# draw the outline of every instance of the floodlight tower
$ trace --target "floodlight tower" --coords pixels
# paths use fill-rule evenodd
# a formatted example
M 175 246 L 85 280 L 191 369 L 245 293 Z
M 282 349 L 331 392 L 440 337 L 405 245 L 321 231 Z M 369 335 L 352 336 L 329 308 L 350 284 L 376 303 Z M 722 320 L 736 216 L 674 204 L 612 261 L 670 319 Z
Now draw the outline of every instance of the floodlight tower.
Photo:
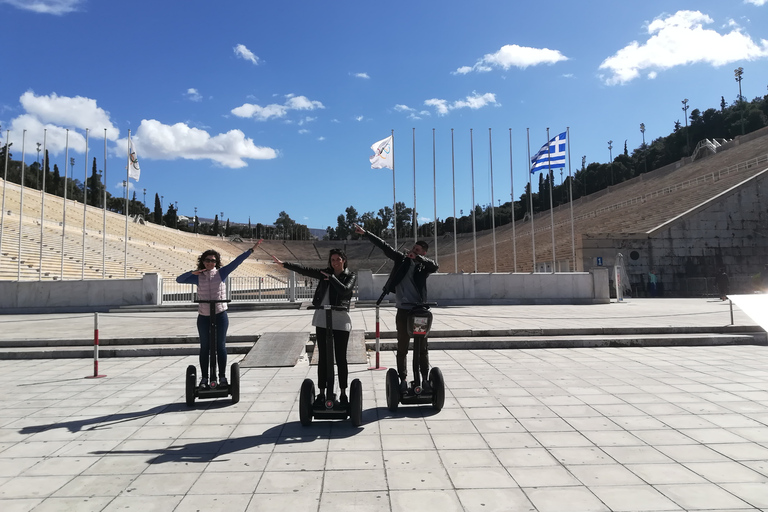
M 643 141 L 643 145 L 644 167 L 644 172 L 647 173 L 647 164 L 646 151 L 646 147 L 644 135 L 645 131 L 645 127 L 644 123 L 640 123 L 640 130 L 642 134 Z
M 609 154 L 610 166 L 611 181 L 611 185 L 614 185 L 613 165 L 612 150 L 612 140 L 609 140 L 608 143 Z
M 743 69 L 744 68 L 740 67 L 734 70 L 735 75 L 735 79 L 739 85 L 739 102 L 741 105 L 740 111 L 741 121 L 741 130 L 743 136 L 745 133 L 744 121 L 743 114 L 744 108 L 741 85 L 743 73 Z
M 689 156 L 689 151 L 690 143 L 689 139 L 688 120 L 687 112 L 689 108 L 688 104 L 689 100 L 687 98 L 681 101 L 683 105 L 682 109 L 684 112 L 685 117 L 686 135 L 686 150 L 685 152 L 686 156 Z

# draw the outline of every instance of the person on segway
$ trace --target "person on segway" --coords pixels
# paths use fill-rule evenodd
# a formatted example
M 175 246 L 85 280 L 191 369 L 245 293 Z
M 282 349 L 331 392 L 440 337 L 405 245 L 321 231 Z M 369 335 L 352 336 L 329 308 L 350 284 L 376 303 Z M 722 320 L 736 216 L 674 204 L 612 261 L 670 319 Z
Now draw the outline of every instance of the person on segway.
M 387 257 L 393 260 L 394 266 L 384 287 L 384 293 L 395 292 L 397 312 L 396 316 L 397 342 L 397 369 L 400 379 L 400 386 L 402 394 L 407 391 L 407 367 L 406 360 L 412 333 L 409 327 L 409 317 L 414 309 L 427 301 L 427 292 L 426 281 L 429 275 L 438 271 L 438 263 L 426 257 L 429 245 L 423 241 L 417 241 L 408 253 L 401 252 L 392 247 L 383 240 L 355 224 L 355 233 L 366 236 L 376 246 L 382 250 Z M 421 376 L 421 385 L 424 390 L 429 391 L 430 387 L 426 372 L 429 367 L 427 342 L 425 338 L 421 348 L 420 358 L 422 375 L 413 375 L 417 385 Z
M 183 273 L 175 280 L 179 283 L 197 285 L 197 294 L 200 301 L 222 300 L 226 299 L 227 293 L 225 281 L 232 272 L 253 253 L 263 240 L 259 240 L 253 247 L 247 250 L 228 264 L 222 267 L 220 254 L 212 249 L 205 250 L 197 259 L 197 269 Z M 201 344 L 199 359 L 202 377 L 200 383 L 200 388 L 207 388 L 209 380 L 209 366 L 211 315 L 210 304 L 201 301 L 198 307 L 197 327 Z M 226 337 L 228 326 L 227 302 L 215 303 L 217 346 L 217 360 L 219 376 L 218 385 L 224 387 L 229 386 L 225 374 L 227 360 L 226 343 Z
M 274 261 L 285 268 L 305 276 L 315 278 L 319 280 L 312 302 L 314 308 L 326 305 L 346 307 L 346 311 L 332 310 L 332 325 L 335 360 L 337 364 L 340 393 L 339 401 L 342 406 L 347 406 L 349 400 L 346 392 L 348 381 L 347 347 L 351 329 L 351 321 L 348 311 L 358 275 L 347 267 L 347 256 L 342 249 L 330 249 L 328 266 L 324 268 L 312 268 L 293 263 L 284 262 L 273 256 Z M 315 406 L 321 406 L 326 400 L 325 390 L 329 387 L 327 371 L 326 350 L 326 312 L 322 309 L 315 309 L 312 324 L 316 329 L 318 357 L 318 394 L 315 400 Z

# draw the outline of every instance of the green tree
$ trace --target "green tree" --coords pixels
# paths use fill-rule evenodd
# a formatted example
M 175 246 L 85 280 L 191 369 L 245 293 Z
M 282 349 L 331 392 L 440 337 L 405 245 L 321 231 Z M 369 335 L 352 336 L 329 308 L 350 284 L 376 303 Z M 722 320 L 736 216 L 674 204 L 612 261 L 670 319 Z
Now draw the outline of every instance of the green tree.
M 156 192 L 155 196 L 153 216 L 153 222 L 156 224 L 162 225 L 162 206 L 159 195 Z

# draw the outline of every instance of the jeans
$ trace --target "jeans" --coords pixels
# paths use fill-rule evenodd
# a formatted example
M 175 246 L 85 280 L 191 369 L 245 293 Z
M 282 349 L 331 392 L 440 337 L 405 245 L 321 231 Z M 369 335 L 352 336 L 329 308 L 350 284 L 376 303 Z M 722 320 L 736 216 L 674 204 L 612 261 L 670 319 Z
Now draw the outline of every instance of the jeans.
M 397 345 L 396 359 L 397 363 L 397 370 L 401 380 L 406 380 L 407 376 L 407 366 L 406 362 L 412 333 L 409 327 L 409 317 L 412 311 L 398 308 L 396 313 Z M 428 376 L 429 362 L 427 337 L 424 337 L 420 352 L 420 371 L 422 380 L 426 380 Z M 418 381 L 419 375 L 417 375 L 416 360 L 413 361 L 414 380 Z
M 333 335 L 335 359 L 338 370 L 338 376 L 339 386 L 342 390 L 348 388 L 348 372 L 347 349 L 350 333 L 346 331 L 337 330 L 333 329 Z M 316 333 L 318 356 L 318 389 L 325 390 L 328 386 L 326 347 L 326 328 L 316 327 Z
M 197 325 L 201 346 L 199 359 L 201 370 L 201 374 L 204 379 L 209 377 L 210 342 L 211 318 L 210 316 L 197 315 Z M 228 316 L 226 310 L 216 314 L 217 347 L 216 345 L 217 355 L 218 373 L 220 377 L 224 377 L 226 374 L 227 354 L 226 349 L 226 336 L 228 328 Z

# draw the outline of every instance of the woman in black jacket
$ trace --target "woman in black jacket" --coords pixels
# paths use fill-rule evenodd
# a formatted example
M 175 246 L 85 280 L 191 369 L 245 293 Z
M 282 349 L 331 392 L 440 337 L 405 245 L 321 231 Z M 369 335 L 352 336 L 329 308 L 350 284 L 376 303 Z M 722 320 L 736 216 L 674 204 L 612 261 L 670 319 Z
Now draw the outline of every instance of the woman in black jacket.
M 308 277 L 320 279 L 312 303 L 315 307 L 326 305 L 346 306 L 346 311 L 332 310 L 333 335 L 335 358 L 337 364 L 340 393 L 339 402 L 344 405 L 349 404 L 346 392 L 348 377 L 347 348 L 351 326 L 351 321 L 348 311 L 357 277 L 355 273 L 347 268 L 347 257 L 342 249 L 332 249 L 329 254 L 328 266 L 324 268 L 312 268 L 292 263 L 284 262 L 273 256 L 275 262 L 287 269 Z M 324 309 L 317 309 L 314 314 L 312 325 L 316 327 L 316 333 L 318 356 L 318 383 L 319 393 L 315 400 L 317 405 L 325 402 L 325 391 L 327 387 L 326 362 L 326 318 Z

